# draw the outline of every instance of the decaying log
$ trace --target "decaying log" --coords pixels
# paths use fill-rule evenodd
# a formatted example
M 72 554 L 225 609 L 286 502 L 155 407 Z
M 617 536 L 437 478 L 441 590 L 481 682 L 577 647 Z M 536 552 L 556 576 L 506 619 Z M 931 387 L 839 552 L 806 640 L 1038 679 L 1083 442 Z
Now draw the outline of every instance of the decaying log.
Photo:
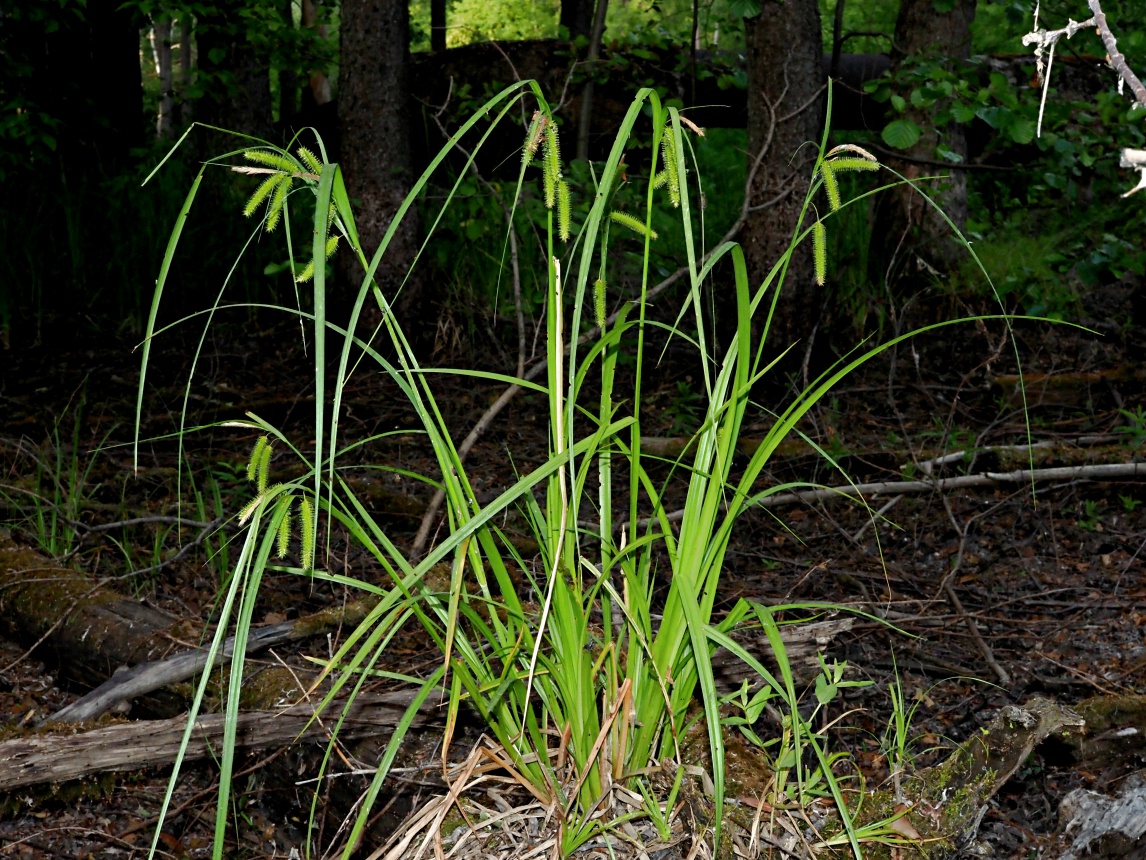
M 195 676 L 207 666 L 207 649 L 181 652 L 166 658 L 130 667 L 120 667 L 108 680 L 79 699 L 49 717 L 52 722 L 81 722 L 96 719 L 117 705 Z M 353 627 L 362 621 L 376 602 L 376 597 L 370 596 L 341 607 L 328 609 L 300 618 L 251 631 L 246 643 L 245 654 L 251 655 L 279 644 L 300 640 L 323 634 L 341 625 Z M 215 664 L 230 657 L 234 652 L 235 637 L 228 637 Z
M 1035 698 L 1023 706 L 1005 706 L 986 728 L 961 745 L 942 763 L 904 780 L 900 797 L 892 788 L 881 789 L 865 800 L 858 825 L 876 822 L 903 811 L 896 830 L 911 840 L 920 840 L 917 847 L 921 857 L 931 860 L 954 857 L 974 842 L 989 800 L 1014 774 L 1039 743 L 1053 735 L 1080 733 L 1085 724 L 1083 717 L 1073 710 L 1044 698 Z M 872 845 L 865 850 L 865 857 L 892 857 L 889 847 Z
M 1116 797 L 1111 798 L 1099 793 L 1083 789 L 1074 790 L 1061 802 L 1059 813 L 1060 827 L 1059 836 L 1064 846 L 1059 860 L 1077 860 L 1084 857 L 1093 860 L 1105 858 L 1140 858 L 1146 855 L 1146 772 L 1132 774 L 1122 785 Z
M 186 726 L 186 716 L 168 719 L 126 722 L 77 733 L 71 727 L 60 732 L 38 729 L 36 734 L 0 743 L 0 792 L 38 783 L 57 783 L 107 771 L 126 771 L 171 764 L 176 757 Z M 236 746 L 244 748 L 289 744 L 297 738 L 323 737 L 340 715 L 342 704 L 336 701 L 325 711 L 321 721 L 311 722 L 315 707 L 304 702 L 279 711 L 245 712 L 239 718 Z M 413 699 L 414 689 L 384 694 L 363 693 L 357 697 L 341 727 L 340 739 L 377 735 L 386 738 Z M 193 760 L 218 755 L 223 734 L 224 717 L 218 713 L 199 717 L 184 760 Z M 414 725 L 421 725 L 434 716 L 433 706 L 428 701 L 415 717 Z
M 109 676 L 119 666 L 149 662 L 171 651 L 178 620 L 113 592 L 76 570 L 61 567 L 33 549 L 17 544 L 6 529 L 0 529 L 0 632 L 27 647 L 40 645 L 60 664 L 65 678 L 84 687 Z
M 852 615 L 828 620 L 785 625 L 780 628 L 780 635 L 783 642 L 787 660 L 796 680 L 801 683 L 811 682 L 821 671 L 817 657 L 839 635 L 852 629 L 856 620 Z M 727 650 L 721 649 L 713 655 L 712 664 L 718 689 L 722 692 L 732 692 L 746 680 L 757 686 L 763 682 L 754 671 Z M 765 636 L 756 628 L 748 627 L 734 632 L 732 638 L 745 647 L 748 652 L 761 659 L 766 665 L 775 663 Z
M 1146 695 L 1108 695 L 1093 697 L 1079 703 L 1075 708 L 1086 720 L 1087 730 L 1084 736 L 1071 738 L 1067 741 L 1076 758 L 1086 769 L 1094 771 L 1113 767 L 1125 771 L 1146 767 Z
M 176 643 L 194 635 L 188 624 L 121 595 L 78 571 L 57 565 L 37 551 L 14 542 L 9 531 L 0 528 L 0 632 L 21 644 L 45 649 L 60 666 L 63 678 L 82 687 L 91 687 L 93 682 L 104 681 L 82 698 L 48 718 L 52 720 L 78 722 L 95 719 L 119 703 L 161 691 L 165 687 L 193 677 L 206 666 L 207 649 L 170 654 Z M 329 608 L 294 620 L 254 630 L 247 642 L 246 654 L 253 654 L 279 644 L 324 634 L 340 626 L 355 627 L 375 603 L 374 597 L 366 597 L 342 607 Z M 146 709 L 151 716 L 170 716 L 184 710 L 187 703 L 177 695 L 151 695 Z M 232 655 L 234 638 L 226 640 L 224 658 Z

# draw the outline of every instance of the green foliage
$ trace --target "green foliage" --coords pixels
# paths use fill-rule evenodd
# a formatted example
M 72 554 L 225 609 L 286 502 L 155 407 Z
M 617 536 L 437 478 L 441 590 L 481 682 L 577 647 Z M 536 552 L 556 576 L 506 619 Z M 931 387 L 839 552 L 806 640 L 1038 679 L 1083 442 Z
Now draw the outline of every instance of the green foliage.
M 313 324 L 310 340 L 316 370 L 314 437 L 298 446 L 257 416 L 231 424 L 259 434 L 247 469 L 256 493 L 240 514 L 243 532 L 208 658 L 211 663 L 233 622 L 237 640 L 228 689 L 242 688 L 244 647 L 258 589 L 276 551 L 282 553 L 296 504 L 303 531 L 302 565 L 283 569 L 356 587 L 378 595 L 378 606 L 329 661 L 330 703 L 340 690 L 357 690 L 374 672 L 391 639 L 406 623 L 419 623 L 440 648 L 442 665 L 418 684 L 418 695 L 392 737 L 347 838 L 346 855 L 356 843 L 417 707 L 436 689 L 448 696 L 447 747 L 462 702 L 476 711 L 501 749 L 506 768 L 538 797 L 562 809 L 560 853 L 567 855 L 610 822 L 595 817 L 604 790 L 621 779 L 645 793 L 648 815 L 663 828 L 662 800 L 643 777 L 649 764 L 680 755 L 690 710 L 699 697 L 712 771 L 717 835 L 724 798 L 723 697 L 717 695 L 711 660 L 716 648 L 726 648 L 760 675 L 765 689 L 741 701 L 743 715 L 758 715 L 769 698 L 786 710 L 768 803 L 805 805 L 812 797 L 830 797 L 845 827 L 838 843 L 860 848 L 836 771 L 841 756 L 828 752 L 822 712 L 847 685 L 843 665 L 822 663 L 811 716 L 805 715 L 780 634 L 781 623 L 823 611 L 817 606 L 769 607 L 738 601 L 725 616 L 718 615 L 720 582 L 732 529 L 741 513 L 788 485 L 760 488 L 770 458 L 787 435 L 849 372 L 879 350 L 832 368 L 787 405 L 757 413 L 748 392 L 770 368 L 753 337 L 752 311 L 776 300 L 787 261 L 815 230 L 810 191 L 803 203 L 802 225 L 768 279 L 752 289 L 740 248 L 728 242 L 706 255 L 696 249 L 701 216 L 681 148 L 674 147 L 680 206 L 658 214 L 678 222 L 688 274 L 679 320 L 697 319 L 697 326 L 669 325 L 669 333 L 696 345 L 701 367 L 696 399 L 684 404 L 698 423 L 694 443 L 675 465 L 688 477 L 683 515 L 675 527 L 668 522 L 667 486 L 649 472 L 641 448 L 645 376 L 654 217 L 660 196 L 652 179 L 626 182 L 624 159 L 639 120 L 651 113 L 650 153 L 664 153 L 660 137 L 671 126 L 675 145 L 686 140 L 679 113 L 646 88 L 632 103 L 595 185 L 577 195 L 593 202 L 575 218 L 577 254 L 563 266 L 554 251 L 560 228 L 544 205 L 544 189 L 564 168 L 552 139 L 536 172 L 527 161 L 505 200 L 534 200 L 546 253 L 538 273 L 546 311 L 547 377 L 543 383 L 513 380 L 546 399 L 550 457 L 490 502 L 479 503 L 431 385 L 373 277 L 393 234 L 456 140 L 488 116 L 509 114 L 527 87 L 518 84 L 488 101 L 431 162 L 371 257 L 360 247 L 348 196 L 335 163 L 297 177 L 298 189 L 314 198 L 310 248 L 319 260 L 331 233 L 341 235 L 365 271 L 349 320 L 336 326 L 324 319 L 326 274 L 317 266 L 312 284 L 314 314 L 284 308 Z M 446 500 L 450 533 L 415 564 L 405 556 L 341 478 L 339 437 L 343 388 L 360 362 L 376 363 L 402 392 L 425 435 Z M 593 339 L 579 343 L 592 305 L 616 261 L 605 252 L 610 225 L 632 226 L 640 240 L 635 295 Z M 375 559 L 386 586 L 326 572 L 310 558 L 318 525 L 337 528 Z M 720 265 L 729 272 L 739 322 L 734 341 L 722 356 L 711 349 L 700 313 L 702 289 Z M 220 857 L 233 767 L 238 696 L 227 700 L 215 855 Z M 527 564 L 497 526 L 515 508 L 528 520 L 540 549 L 540 564 Z M 767 639 L 779 666 L 773 674 L 728 634 L 741 623 L 754 623 Z M 368 299 L 377 303 L 391 359 L 352 336 Z M 160 272 L 147 342 L 169 277 L 183 224 L 195 200 L 199 178 L 188 194 Z M 299 477 L 280 484 L 270 482 L 272 445 L 300 459 Z M 745 464 L 736 444 L 751 415 L 765 419 L 765 437 Z M 328 340 L 338 351 L 335 388 L 326 395 Z M 516 576 L 544 601 L 538 611 L 521 603 Z M 446 212 L 467 180 L 468 163 L 446 195 Z M 626 354 L 633 371 L 620 391 L 615 369 Z M 535 85 L 529 85 L 548 124 L 550 110 Z M 448 589 L 426 580 L 448 567 Z M 189 727 L 202 702 L 207 676 L 198 688 Z M 498 374 L 457 371 L 479 379 L 507 380 Z M 627 211 L 618 208 L 626 194 L 639 203 Z M 293 224 L 284 217 L 288 248 Z
M 845 2 L 842 26 L 842 35 L 845 39 L 842 49 L 844 53 L 887 53 L 890 49 L 899 3 L 895 0 L 866 0 L 862 3 Z M 824 52 L 832 52 L 833 43 L 836 0 L 819 0 L 820 16 Z
M 1079 527 L 1085 531 L 1093 532 L 1101 530 L 1100 507 L 1099 501 L 1087 499 L 1082 501 L 1082 512 L 1078 520 Z
M 1120 408 L 1119 413 L 1126 422 L 1115 427 L 1115 432 L 1121 434 L 1132 448 L 1141 448 L 1146 441 L 1146 408 L 1139 404 L 1132 410 Z
M 559 0 L 531 0 L 527 2 L 514 2 L 510 0 L 451 0 L 447 7 L 447 47 L 451 48 L 479 42 L 553 38 L 557 37 L 560 6 Z M 430 50 L 430 0 L 412 0 L 410 6 L 411 50 Z
M 1052 89 L 1046 101 L 1041 137 L 1036 137 L 1041 91 L 1027 84 L 1034 74 L 1034 64 L 1005 64 L 983 57 L 951 67 L 944 59 L 910 58 L 894 74 L 868 84 L 867 91 L 890 106 L 889 123 L 880 131 L 883 144 L 896 149 L 912 148 L 928 133 L 935 142 L 934 151 L 915 153 L 940 163 L 960 160 L 946 139 L 952 127 L 961 126 L 977 150 L 976 159 L 999 169 L 968 172 L 968 231 L 990 272 L 997 275 L 997 286 L 1007 307 L 1061 319 L 1078 313 L 1080 291 L 1146 270 L 1146 252 L 1132 239 L 1146 227 L 1146 211 L 1134 200 L 1119 197 L 1128 182 L 1114 155 L 1121 146 L 1146 147 L 1146 111 L 1132 111 L 1128 101 L 1116 93 L 1113 83 L 1092 93 L 1079 91 L 1077 82 L 1066 95 L 1053 85 L 1080 77 L 1061 61 L 1052 74 Z M 972 266 L 965 264 L 949 283 L 958 291 L 995 299 Z M 1016 43 L 1016 8 L 1001 3 L 987 14 L 994 23 L 1004 22 Z M 1141 21 L 1130 20 L 1126 30 L 1129 44 L 1140 42 Z M 1062 209 L 1085 202 L 1085 207 L 1066 216 Z M 868 301 L 875 308 L 881 300 L 877 294 Z

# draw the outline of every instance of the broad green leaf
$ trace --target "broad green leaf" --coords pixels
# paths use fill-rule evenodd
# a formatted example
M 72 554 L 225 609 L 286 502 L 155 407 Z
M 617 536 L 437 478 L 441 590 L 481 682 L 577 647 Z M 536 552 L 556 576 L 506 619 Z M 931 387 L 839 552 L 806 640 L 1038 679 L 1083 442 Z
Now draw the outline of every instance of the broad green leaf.
M 760 14 L 761 8 L 760 0 L 730 0 L 728 5 L 731 13 L 735 16 L 746 18 L 755 16 Z
M 909 119 L 900 119 L 891 122 L 884 129 L 881 135 L 883 141 L 889 146 L 895 149 L 906 150 L 915 145 L 921 137 L 921 131 L 918 125 Z
M 1036 128 L 1035 124 L 1032 120 L 1021 117 L 1016 117 L 1007 130 L 1010 137 L 1015 143 L 1023 145 L 1031 143 L 1034 139 Z

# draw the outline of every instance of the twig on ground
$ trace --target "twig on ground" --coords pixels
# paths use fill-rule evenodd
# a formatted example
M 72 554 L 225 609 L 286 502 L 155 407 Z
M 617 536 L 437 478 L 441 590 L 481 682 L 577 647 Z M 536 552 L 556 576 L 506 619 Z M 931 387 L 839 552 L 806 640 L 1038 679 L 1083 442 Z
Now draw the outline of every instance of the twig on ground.
M 915 493 L 932 491 L 992 486 L 1019 482 L 1080 480 L 1110 480 L 1135 477 L 1146 477 L 1146 461 L 1116 464 L 1102 464 L 1004 472 L 989 472 L 933 480 L 876 482 L 846 485 L 771 495 L 757 501 L 754 506 L 769 508 L 798 503 L 811 503 L 833 498 Z M 682 509 L 665 514 L 669 521 L 678 521 L 685 515 Z M 653 519 L 643 519 L 637 523 L 641 526 L 648 525 Z

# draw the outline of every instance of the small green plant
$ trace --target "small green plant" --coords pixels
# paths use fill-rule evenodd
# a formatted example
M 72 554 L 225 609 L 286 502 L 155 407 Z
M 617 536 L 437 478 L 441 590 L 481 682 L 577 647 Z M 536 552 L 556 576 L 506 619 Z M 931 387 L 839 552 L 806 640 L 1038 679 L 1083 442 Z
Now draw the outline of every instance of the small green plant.
M 824 607 L 768 607 L 739 600 L 722 616 L 717 610 L 731 533 L 740 515 L 771 495 L 803 485 L 759 486 L 776 448 L 849 372 L 910 334 L 839 362 L 787 403 L 760 410 L 765 436 L 744 463 L 737 444 L 754 409 L 749 392 L 773 368 L 764 345 L 791 255 L 805 242 L 816 244 L 817 274 L 825 273 L 824 220 L 847 207 L 834 183 L 838 173 L 879 167 L 858 147 L 821 145 L 797 232 L 760 285 L 750 285 L 741 248 L 728 242 L 703 257 L 696 249 L 694 192 L 687 164 L 690 124 L 648 88 L 637 93 L 591 190 L 570 187 L 555 121 L 537 84 L 525 81 L 491 98 L 430 163 L 370 257 L 361 245 L 340 168 L 321 154 L 259 146 L 244 151 L 265 176 L 246 207 L 268 230 L 281 223 L 291 248 L 289 208 L 298 193 L 314 197 L 308 275 L 314 313 L 283 309 L 311 323 L 315 381 L 314 433 L 304 446 L 256 415 L 230 425 L 258 435 L 245 472 L 255 491 L 243 509 L 207 663 L 213 662 L 232 623 L 236 642 L 228 689 L 241 690 L 246 640 L 262 578 L 269 571 L 284 571 L 354 587 L 377 596 L 377 605 L 326 664 L 324 708 L 345 690 L 353 696 L 385 663 L 388 643 L 405 624 L 419 624 L 440 649 L 440 663 L 424 677 L 409 679 L 418 691 L 388 743 L 346 838 L 343 856 L 350 856 L 416 711 L 434 694 L 446 702 L 445 757 L 462 707 L 474 711 L 496 742 L 497 762 L 538 801 L 554 811 L 554 853 L 566 857 L 597 835 L 641 815 L 664 831 L 666 796 L 646 777 L 667 758 L 681 768 L 686 729 L 694 724 L 707 740 L 715 844 L 720 844 L 725 792 L 724 727 L 754 736 L 753 721 L 770 702 L 784 716 L 780 739 L 772 739 L 777 776 L 768 795 L 773 805 L 801 805 L 813 797 L 829 797 L 842 825 L 837 840 L 859 856 L 861 834 L 854 825 L 825 729 L 812 723 L 846 686 L 844 664 L 822 663 L 812 715 L 806 716 L 780 633 L 781 615 L 787 610 L 824 611 Z M 546 376 L 540 382 L 458 370 L 474 378 L 508 381 L 545 398 L 549 457 L 494 499 L 481 505 L 429 381 L 374 275 L 400 222 L 453 145 L 487 116 L 501 121 L 527 93 L 538 104 L 524 142 L 517 188 L 506 199 L 520 200 L 527 177 L 540 173 L 546 356 Z M 369 439 L 340 448 L 342 397 L 353 370 L 362 362 L 374 363 L 393 380 L 416 415 L 446 496 L 449 532 L 421 560 L 409 560 L 342 478 L 339 462 Z M 684 239 L 686 299 L 668 336 L 688 339 L 699 356 L 694 438 L 671 472 L 684 475 L 684 513 L 670 521 L 669 479 L 657 479 L 642 448 L 652 266 L 654 215 L 676 219 Z M 357 257 L 365 273 L 348 320 L 339 326 L 326 319 L 325 260 L 336 240 Z M 714 353 L 703 323 L 701 286 L 719 270 L 728 273 L 738 315 L 735 337 L 723 353 Z M 625 150 L 639 121 L 648 116 L 653 169 L 640 207 L 619 209 Z M 725 715 L 711 659 L 723 647 L 761 676 L 764 687 L 740 699 L 740 716 Z M 320 536 L 335 529 L 373 558 L 383 584 L 324 571 Z M 214 856 L 221 857 L 230 799 L 239 696 L 228 695 Z M 604 299 L 616 258 L 639 259 L 636 297 L 608 316 Z M 161 268 L 144 346 L 142 392 L 153 326 L 179 236 L 200 185 L 196 179 L 186 199 Z M 539 549 L 536 561 L 525 560 L 498 525 L 515 508 L 523 513 Z M 773 673 L 730 635 L 749 622 L 763 631 L 779 666 Z M 353 335 L 367 300 L 377 303 L 388 356 Z M 299 477 L 279 484 L 270 480 L 275 450 L 300 461 Z M 613 816 L 618 786 L 646 799 L 642 809 Z M 205 674 L 193 700 L 186 745 L 207 687 Z M 328 345 L 337 348 L 333 390 L 327 391 Z M 572 197 L 593 200 L 581 221 L 573 219 Z M 629 361 L 628 390 L 618 391 L 616 367 Z M 821 219 L 812 202 L 823 188 L 831 205 Z M 297 566 L 287 557 L 295 532 L 300 536 Z M 521 600 L 521 581 L 541 605 Z M 754 314 L 764 334 L 754 341 Z
M 37 448 L 22 439 L 13 454 L 16 464 L 14 474 L 29 476 L 23 481 L 0 485 L 0 493 L 9 507 L 20 513 L 22 525 L 45 552 L 56 558 L 67 556 L 77 548 L 82 513 L 93 489 L 90 484 L 91 474 L 96 462 L 96 454 L 83 452 L 81 436 L 84 402 L 82 398 L 72 411 L 72 429 L 67 439 L 61 435 L 60 426 L 64 416 L 53 426 L 50 439 Z
M 1119 413 L 1126 421 L 1122 424 L 1115 427 L 1115 432 L 1123 436 L 1127 444 L 1136 449 L 1141 447 L 1146 440 L 1146 409 L 1140 403 L 1133 410 L 1125 409 L 1118 409 Z
M 700 424 L 703 406 L 703 395 L 694 389 L 691 376 L 684 380 L 678 380 L 675 384 L 675 392 L 666 411 L 671 420 L 670 434 L 692 433 L 696 431 Z
M 1083 512 L 1078 521 L 1078 526 L 1086 531 L 1092 532 L 1101 530 L 1101 525 L 1099 513 L 1100 504 L 1097 500 L 1083 500 Z
M 1141 504 L 1141 500 L 1135 498 L 1124 494 L 1119 494 L 1118 498 L 1123 508 L 1127 513 L 1131 513 Z

